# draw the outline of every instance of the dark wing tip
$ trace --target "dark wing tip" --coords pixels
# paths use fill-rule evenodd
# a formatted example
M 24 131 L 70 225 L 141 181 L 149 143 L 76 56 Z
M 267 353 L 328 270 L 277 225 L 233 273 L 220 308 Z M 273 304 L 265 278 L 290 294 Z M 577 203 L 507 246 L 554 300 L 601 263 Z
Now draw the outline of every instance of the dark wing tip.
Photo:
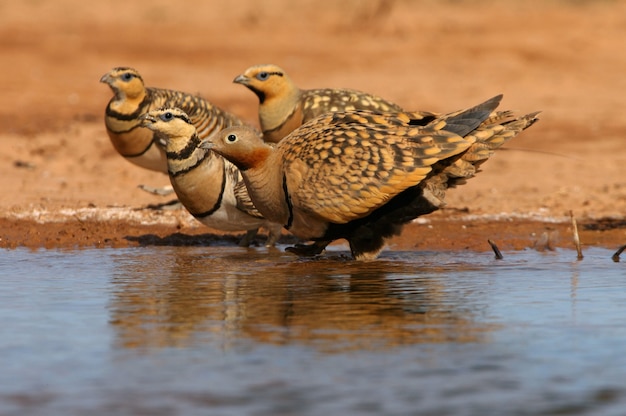
M 445 130 L 456 134 L 463 137 L 465 136 L 478 127 L 483 121 L 487 119 L 492 112 L 497 108 L 503 97 L 502 93 L 482 103 L 475 106 L 447 119 L 446 122 Z

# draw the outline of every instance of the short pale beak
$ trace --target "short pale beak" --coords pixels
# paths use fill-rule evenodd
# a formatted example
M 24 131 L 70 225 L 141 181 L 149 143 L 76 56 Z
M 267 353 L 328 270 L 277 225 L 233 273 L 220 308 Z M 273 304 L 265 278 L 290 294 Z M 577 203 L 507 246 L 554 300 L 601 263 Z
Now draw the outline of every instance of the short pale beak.
M 154 117 L 147 113 L 142 116 L 141 117 L 141 125 L 145 127 L 146 126 L 154 123 L 157 121 Z
M 199 146 L 200 148 L 209 150 L 215 147 L 215 143 L 209 140 L 212 138 L 210 137 L 206 139 L 205 139 L 201 142 Z
M 100 82 L 103 83 L 108 83 L 110 80 L 110 76 L 108 73 L 104 75 L 100 78 Z
M 241 84 L 244 85 L 248 85 L 249 81 L 249 78 L 246 76 L 242 74 L 243 75 L 239 75 L 232 81 L 235 83 Z

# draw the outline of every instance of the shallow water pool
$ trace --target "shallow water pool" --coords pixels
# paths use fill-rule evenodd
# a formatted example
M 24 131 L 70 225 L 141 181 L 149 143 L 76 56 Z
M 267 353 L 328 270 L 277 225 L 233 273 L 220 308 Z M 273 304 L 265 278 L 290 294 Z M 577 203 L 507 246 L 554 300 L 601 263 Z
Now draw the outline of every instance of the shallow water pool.
M 345 259 L 347 252 L 337 250 L 318 260 L 299 260 L 278 250 L 229 247 L 147 247 L 69 251 L 0 250 L 0 415 L 107 415 L 111 414 L 188 415 L 346 415 L 350 414 L 427 415 L 626 414 L 626 264 L 611 261 L 611 250 L 588 249 L 580 262 L 573 251 L 504 253 L 504 260 L 495 260 L 492 253 L 386 252 L 376 262 L 360 263 Z

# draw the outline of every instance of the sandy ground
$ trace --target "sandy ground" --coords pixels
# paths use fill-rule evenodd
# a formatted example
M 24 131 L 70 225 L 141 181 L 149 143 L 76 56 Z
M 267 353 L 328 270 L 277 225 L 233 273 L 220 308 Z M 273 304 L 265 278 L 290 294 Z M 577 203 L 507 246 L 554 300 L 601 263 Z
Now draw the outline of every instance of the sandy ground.
M 413 110 L 452 111 L 504 92 L 503 108 L 524 112 L 542 110 L 541 121 L 508 144 L 466 185 L 448 193 L 448 208 L 408 227 L 392 244 L 396 249 L 456 249 L 489 250 L 486 239 L 495 239 L 502 249 L 543 248 L 572 245 L 570 209 L 579 222 L 583 244 L 617 247 L 626 242 L 626 138 L 626 76 L 626 2 L 613 1 L 455 1 L 269 0 L 179 1 L 174 8 L 169 0 L 89 2 L 74 0 L 42 0 L 0 3 L 0 141 L 0 247 L 112 247 L 161 244 L 232 244 L 237 240 L 201 226 L 183 210 L 162 211 L 150 207 L 170 200 L 137 190 L 137 184 L 168 185 L 168 177 L 137 168 L 118 156 L 109 142 L 103 126 L 103 110 L 112 93 L 98 78 L 114 66 L 133 66 L 141 72 L 148 85 L 200 93 L 214 103 L 256 123 L 256 96 L 231 80 L 251 64 L 274 63 L 284 67 L 302 88 L 349 87 L 379 94 Z

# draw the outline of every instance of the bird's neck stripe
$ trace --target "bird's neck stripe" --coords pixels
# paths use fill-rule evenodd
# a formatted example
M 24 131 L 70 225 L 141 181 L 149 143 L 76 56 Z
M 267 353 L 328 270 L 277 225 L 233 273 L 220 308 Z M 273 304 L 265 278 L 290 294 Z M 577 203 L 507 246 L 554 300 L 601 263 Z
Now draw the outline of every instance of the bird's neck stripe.
M 172 152 L 166 152 L 167 157 L 176 160 L 184 160 L 190 158 L 194 152 L 198 147 L 200 143 L 200 139 L 198 137 L 195 133 L 190 139 L 185 147 L 178 151 Z
M 123 121 L 134 121 L 145 112 L 146 112 L 146 108 L 149 104 L 150 99 L 148 95 L 146 95 L 138 106 L 136 110 L 131 113 L 121 113 L 116 111 L 112 109 L 111 104 L 113 101 L 109 103 L 106 109 L 106 116 L 107 116 Z
M 293 220 L 293 207 L 292 203 L 290 199 L 289 193 L 287 185 L 287 180 L 286 175 L 283 175 L 283 190 L 285 201 L 287 205 L 289 213 L 287 224 L 283 226 L 287 229 L 291 229 L 289 228 L 292 226 Z
M 148 152 L 153 145 L 154 144 L 154 140 L 151 140 L 148 145 L 145 149 L 137 153 L 133 154 L 122 154 L 123 157 L 128 158 L 140 157 L 141 156 Z
M 224 168 L 222 171 L 222 180 L 219 195 L 215 204 L 211 209 L 201 213 L 191 213 L 195 218 L 199 219 L 208 217 L 214 213 L 220 208 L 222 200 L 225 191 L 226 177 L 226 173 Z
M 185 167 L 181 169 L 177 170 L 168 169 L 168 174 L 172 177 L 178 177 L 178 176 L 186 174 L 200 166 L 206 159 L 206 158 L 212 156 L 208 153 L 205 153 L 205 154 L 198 158 L 197 157 L 196 163 L 193 164 Z
M 264 92 L 256 88 L 249 86 L 248 88 L 258 97 L 260 104 L 263 104 L 265 101 L 266 97 Z

